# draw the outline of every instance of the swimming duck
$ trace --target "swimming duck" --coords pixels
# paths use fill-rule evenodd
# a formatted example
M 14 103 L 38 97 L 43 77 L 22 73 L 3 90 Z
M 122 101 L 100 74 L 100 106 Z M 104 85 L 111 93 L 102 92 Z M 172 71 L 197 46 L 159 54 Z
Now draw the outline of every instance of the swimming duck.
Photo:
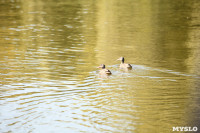
M 104 64 L 102 64 L 97 68 L 101 68 L 101 70 L 99 72 L 100 75 L 111 75 L 112 74 L 110 70 L 106 69 Z
M 124 57 L 120 57 L 119 59 L 116 59 L 121 61 L 120 68 L 125 69 L 131 70 L 132 68 L 133 67 L 129 64 L 124 63 L 125 60 Z

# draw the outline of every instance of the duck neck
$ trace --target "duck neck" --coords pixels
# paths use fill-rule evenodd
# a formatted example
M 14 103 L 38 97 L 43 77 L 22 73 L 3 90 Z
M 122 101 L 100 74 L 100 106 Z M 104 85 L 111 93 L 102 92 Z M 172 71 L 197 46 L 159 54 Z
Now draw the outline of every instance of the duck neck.
M 122 58 L 121 63 L 122 64 L 124 64 L 124 58 Z

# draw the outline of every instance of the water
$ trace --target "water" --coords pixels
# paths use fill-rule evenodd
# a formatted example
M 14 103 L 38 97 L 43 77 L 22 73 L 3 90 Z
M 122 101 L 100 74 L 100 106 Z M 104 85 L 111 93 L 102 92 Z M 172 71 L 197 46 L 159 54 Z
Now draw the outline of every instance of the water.
M 123 0 L 112 0 L 108 1 L 104 0 L 96 1 L 89 0 L 63 1 L 26 0 L 0 0 L 0 7 L 0 111 L 0 132 L 5 133 L 18 133 L 31 132 L 36 133 L 43 132 L 47 133 L 52 132 L 60 133 L 65 132 L 119 132 L 148 133 L 167 133 L 172 132 L 172 127 L 177 126 L 195 126 L 199 128 L 200 116 L 200 106 L 199 101 L 200 93 L 199 89 L 200 83 L 200 49 L 199 45 L 200 37 L 200 7 L 200 2 L 196 0 L 179 0 L 175 1 Z M 97 67 L 102 63 L 106 64 L 106 67 L 111 70 L 113 74 L 107 78 L 99 78 Z M 129 63 L 133 66 L 133 70 L 126 72 L 118 69 L 120 62 L 115 61 L 121 56 L 125 56 L 125 62 Z

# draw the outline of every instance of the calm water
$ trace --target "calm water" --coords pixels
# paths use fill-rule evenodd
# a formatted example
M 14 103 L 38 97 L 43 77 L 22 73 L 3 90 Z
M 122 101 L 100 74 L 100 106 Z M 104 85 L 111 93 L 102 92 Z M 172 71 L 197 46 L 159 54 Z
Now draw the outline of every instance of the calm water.
M 172 132 L 172 127 L 177 126 L 195 126 L 199 128 L 200 118 L 200 44 L 200 2 L 197 0 L 178 0 L 174 1 L 158 0 L 153 1 L 145 0 L 101 0 L 97 1 L 93 0 L 60 0 L 56 1 L 52 0 L 47 1 L 43 0 L 0 0 L 0 133 L 43 133 L 86 132 L 84 133 L 111 132 L 152 133 L 167 133 Z M 118 69 L 120 62 L 115 60 L 121 56 L 124 56 L 127 62 L 133 65 L 133 71 L 125 72 Z M 111 70 L 113 74 L 108 78 L 99 78 L 97 67 L 102 63 L 106 64 L 107 68 Z

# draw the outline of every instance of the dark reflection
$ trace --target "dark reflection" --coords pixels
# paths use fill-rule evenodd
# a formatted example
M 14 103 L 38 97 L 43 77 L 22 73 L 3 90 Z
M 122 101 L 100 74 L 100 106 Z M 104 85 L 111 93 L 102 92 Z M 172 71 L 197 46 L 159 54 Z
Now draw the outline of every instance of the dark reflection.
M 177 70 L 182 71 L 187 71 L 187 67 L 185 63 L 185 60 L 189 57 L 190 51 L 190 50 L 187 46 L 187 42 L 189 38 L 188 35 L 191 29 L 190 30 L 191 13 L 193 8 L 192 7 L 194 1 L 175 1 L 171 2 L 163 1 L 159 1 L 158 8 L 158 9 L 155 15 L 157 19 L 156 18 L 156 23 L 155 32 L 154 30 L 157 41 L 156 48 L 159 53 L 155 54 L 159 56 L 158 58 L 163 61 L 163 65 L 168 68 Z
M 19 22 L 17 21 L 21 19 L 21 16 L 19 14 L 23 13 L 20 11 L 22 11 L 20 6 L 21 2 L 17 1 L 19 2 L 4 1 L 0 1 L 0 11 L 1 15 L 0 16 L 1 20 L 0 24 L 1 30 L 5 30 L 8 27 L 12 27 L 12 25 L 18 25 L 21 23 L 17 23 Z M 4 33 L 3 35 L 5 35 Z
M 113 2 L 101 2 L 99 3 L 112 5 L 114 7 L 113 10 L 105 10 L 110 17 L 102 17 L 104 13 L 99 9 L 101 13 L 99 18 L 100 26 L 105 25 L 104 31 L 103 29 L 99 29 L 101 36 L 107 36 L 107 37 L 99 39 L 101 50 L 105 50 L 104 54 L 106 57 L 111 56 L 110 52 L 112 49 L 112 54 L 120 56 L 128 56 L 128 58 L 131 58 L 132 62 L 136 64 L 144 64 L 152 66 L 160 67 L 164 67 L 168 69 L 178 70 L 183 72 L 187 71 L 187 67 L 184 61 L 189 57 L 190 51 L 187 45 L 188 35 L 191 29 L 190 27 L 191 17 L 192 8 L 194 1 L 186 1 L 182 2 L 178 1 L 174 2 L 162 1 L 147 2 L 147 1 L 136 2 L 132 1 L 115 1 L 117 2 L 111 1 Z M 103 48 L 106 46 L 106 49 Z M 116 6 L 121 5 L 123 6 Z

